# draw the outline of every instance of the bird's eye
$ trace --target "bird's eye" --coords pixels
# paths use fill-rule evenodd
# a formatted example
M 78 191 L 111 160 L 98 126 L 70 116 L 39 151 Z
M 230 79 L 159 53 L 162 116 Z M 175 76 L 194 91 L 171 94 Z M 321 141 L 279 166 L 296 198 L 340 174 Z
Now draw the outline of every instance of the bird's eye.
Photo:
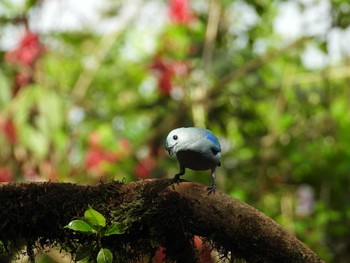
M 173 135 L 173 139 L 176 140 L 178 139 L 178 136 L 177 135 Z

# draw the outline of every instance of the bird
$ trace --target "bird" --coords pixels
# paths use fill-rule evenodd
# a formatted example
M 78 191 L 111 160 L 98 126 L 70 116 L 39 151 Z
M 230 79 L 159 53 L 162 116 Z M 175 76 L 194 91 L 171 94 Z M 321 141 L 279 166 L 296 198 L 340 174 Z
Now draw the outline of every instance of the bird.
M 207 188 L 209 194 L 216 191 L 216 168 L 221 165 L 220 159 L 221 157 L 221 146 L 217 137 L 209 130 L 204 128 L 190 127 L 181 127 L 173 130 L 168 134 L 165 143 L 165 148 L 168 152 L 170 156 L 176 155 L 179 165 L 179 172 L 174 177 L 172 181 L 173 185 L 175 183 L 179 184 L 180 176 L 185 174 L 185 169 L 187 168 L 198 171 L 211 170 L 212 185 Z

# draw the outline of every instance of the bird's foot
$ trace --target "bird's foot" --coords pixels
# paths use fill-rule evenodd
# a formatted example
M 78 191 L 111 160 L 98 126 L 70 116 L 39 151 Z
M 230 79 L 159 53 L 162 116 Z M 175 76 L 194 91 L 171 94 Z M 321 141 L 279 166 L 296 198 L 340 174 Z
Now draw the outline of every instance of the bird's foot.
M 178 174 L 176 174 L 172 180 L 172 184 L 176 184 L 175 183 L 178 185 L 180 181 L 180 175 Z
M 212 185 L 207 188 L 208 194 L 209 196 L 211 193 L 215 193 L 216 189 L 216 185 L 214 184 Z

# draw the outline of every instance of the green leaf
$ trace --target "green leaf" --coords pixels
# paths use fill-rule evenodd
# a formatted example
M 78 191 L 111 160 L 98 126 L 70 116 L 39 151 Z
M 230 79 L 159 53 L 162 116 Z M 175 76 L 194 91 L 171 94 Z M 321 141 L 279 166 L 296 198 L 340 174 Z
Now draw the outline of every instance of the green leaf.
M 113 257 L 112 253 L 109 249 L 105 248 L 102 248 L 99 252 L 97 256 L 97 263 L 112 263 L 113 261 Z
M 97 232 L 91 225 L 86 222 L 82 220 L 73 220 L 66 226 L 63 228 L 68 228 L 73 230 L 76 231 L 84 233 L 95 233 Z
M 78 249 L 75 257 L 75 261 L 79 261 L 89 258 L 91 255 L 91 249 L 88 247 L 83 247 L 79 249 Z
M 100 213 L 95 210 L 94 210 L 90 205 L 86 211 L 85 210 L 84 216 L 88 223 L 93 226 L 104 227 L 106 226 L 106 220 L 104 216 Z
M 116 223 L 117 224 L 113 224 L 107 228 L 103 235 L 104 236 L 108 236 L 112 235 L 123 234 L 125 231 L 124 227 L 120 224 Z
M 11 99 L 11 87 L 9 81 L 4 74 L 0 71 L 0 109 L 3 110 L 9 102 Z

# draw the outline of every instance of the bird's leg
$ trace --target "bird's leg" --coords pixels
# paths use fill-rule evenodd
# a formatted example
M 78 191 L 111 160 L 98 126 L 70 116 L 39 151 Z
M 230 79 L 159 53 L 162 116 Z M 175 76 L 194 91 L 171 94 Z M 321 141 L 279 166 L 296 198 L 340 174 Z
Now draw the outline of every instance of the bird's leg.
M 208 195 L 212 193 L 213 191 L 215 194 L 216 189 L 216 185 L 215 181 L 216 177 L 216 172 L 215 174 L 216 167 L 211 170 L 212 172 L 212 181 L 213 181 L 212 185 L 207 188 L 208 192 Z
M 179 184 L 180 180 L 180 176 L 185 174 L 185 168 L 182 166 L 180 166 L 180 170 L 179 173 L 176 174 L 172 180 L 172 184 L 177 183 L 175 184 Z

